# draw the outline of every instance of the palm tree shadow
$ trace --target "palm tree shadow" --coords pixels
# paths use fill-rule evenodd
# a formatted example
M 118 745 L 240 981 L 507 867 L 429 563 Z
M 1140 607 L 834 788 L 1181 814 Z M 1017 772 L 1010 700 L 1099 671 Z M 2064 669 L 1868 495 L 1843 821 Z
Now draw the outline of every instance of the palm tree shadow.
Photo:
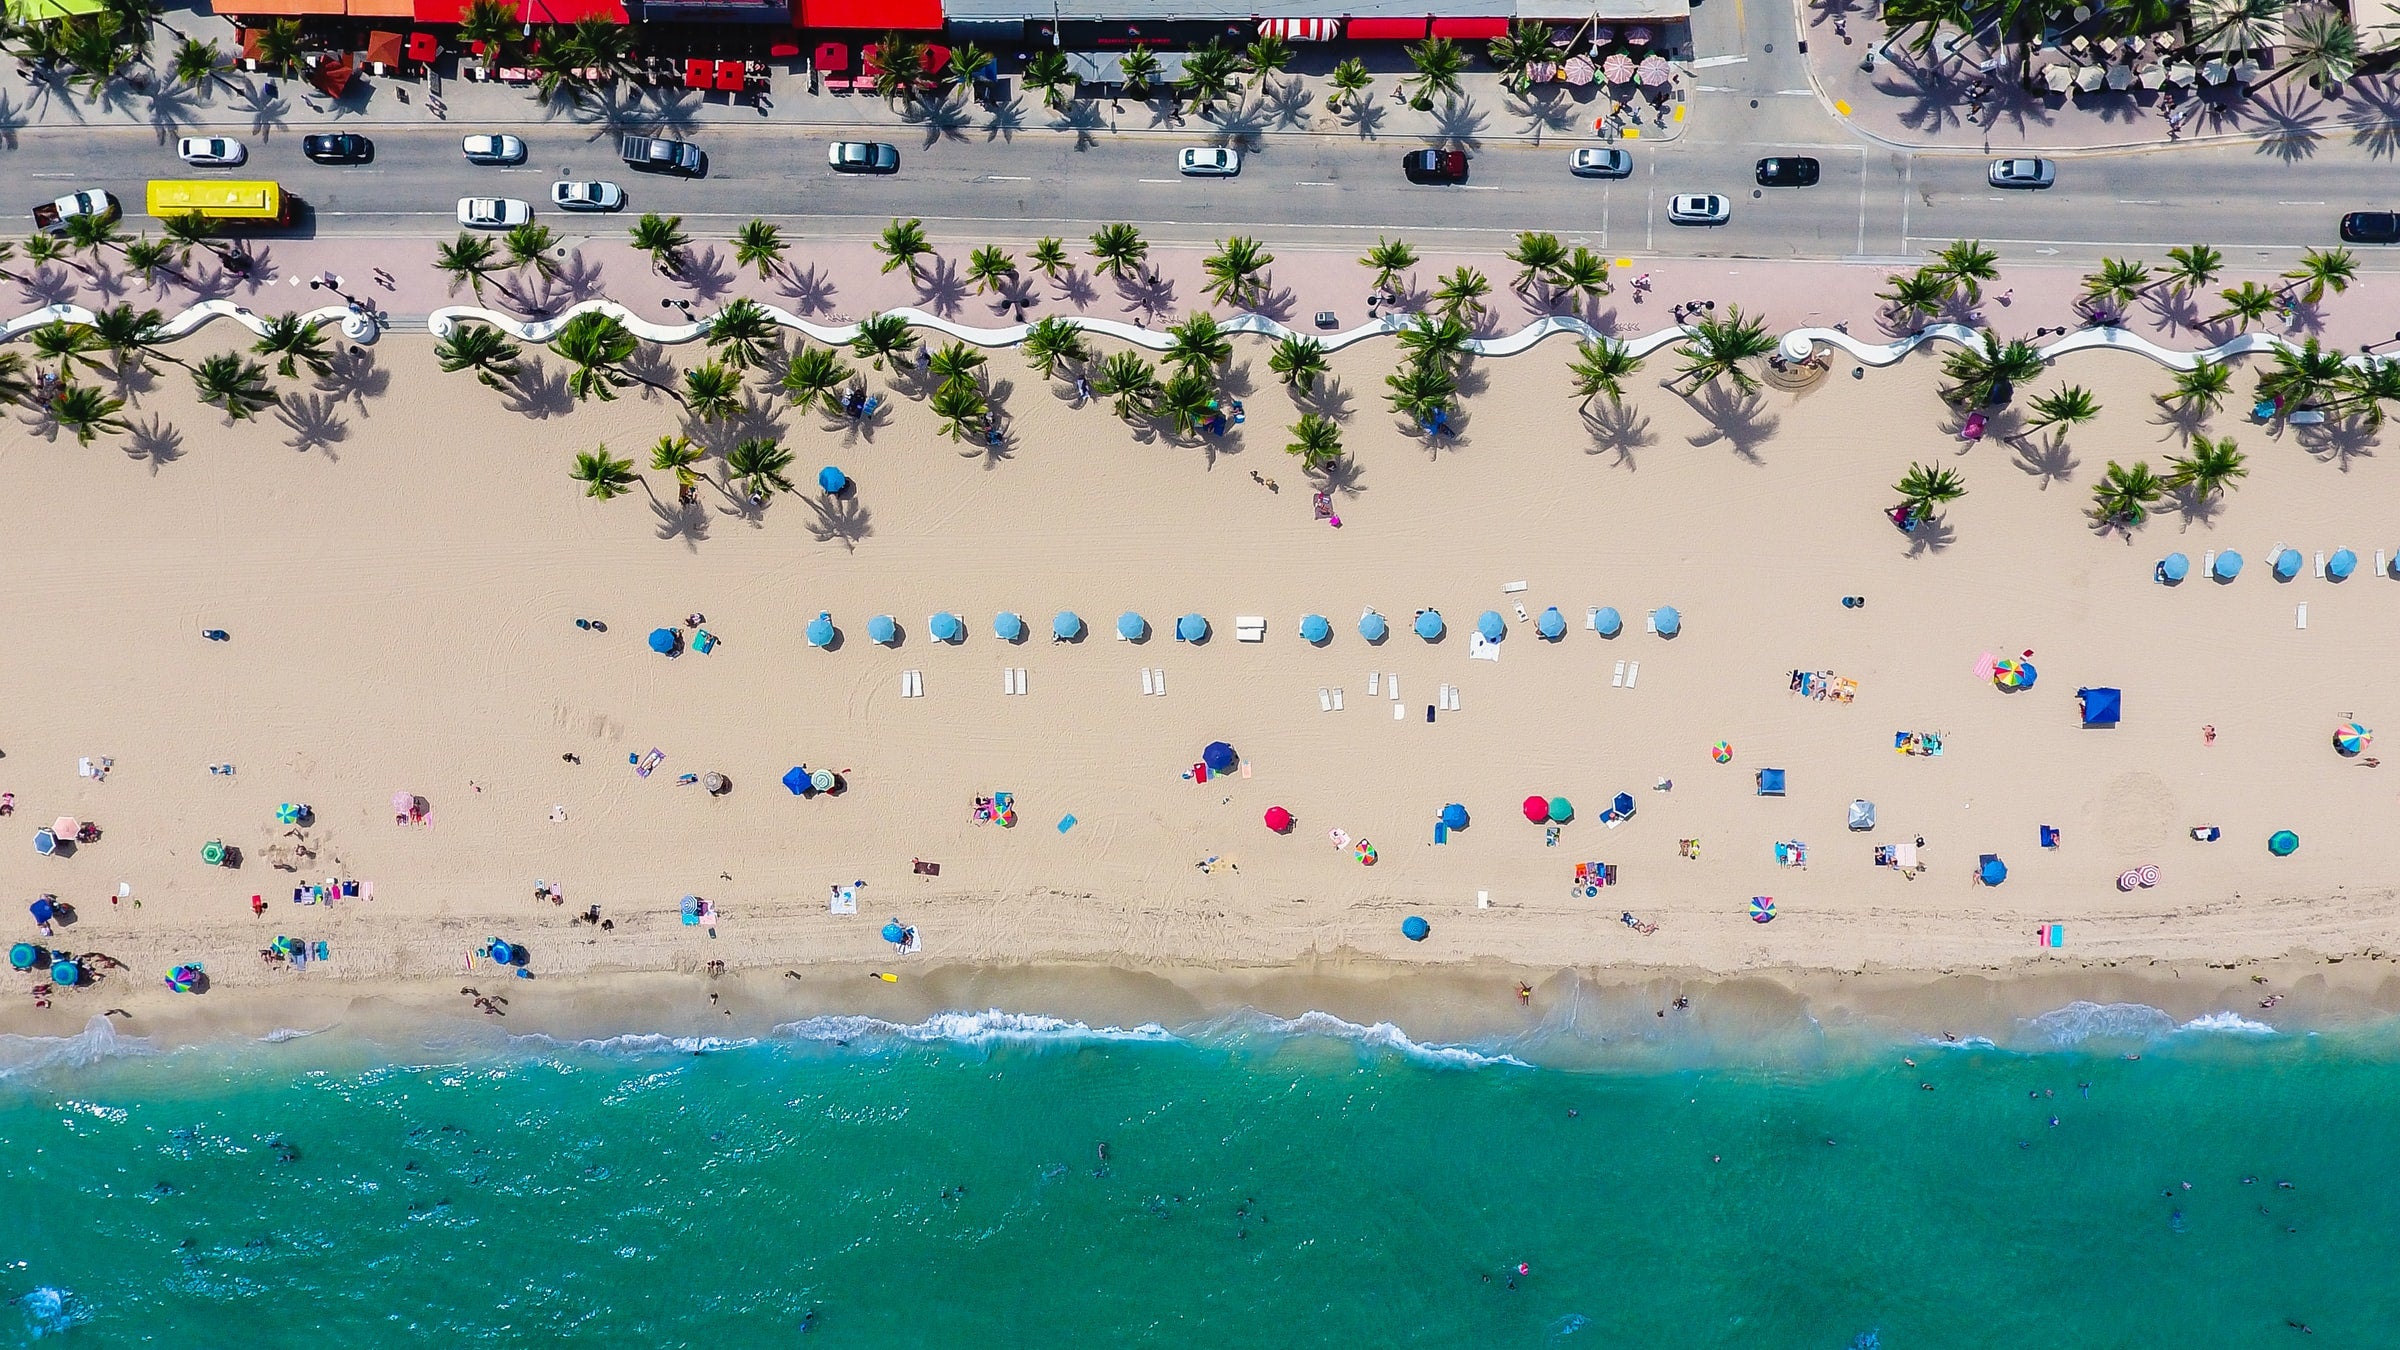
M 695 299 L 704 302 L 713 302 L 724 296 L 731 288 L 735 279 L 724 254 L 711 244 L 695 257 L 686 253 L 675 275 L 676 280 L 691 290 Z
M 1303 472 L 1312 481 L 1313 490 L 1348 499 L 1354 499 L 1368 490 L 1363 483 L 1364 466 L 1353 457 L 1345 455 L 1327 464 Z
M 813 538 L 822 543 L 840 542 L 850 552 L 873 532 L 868 509 L 856 497 L 828 498 L 821 496 L 803 499 L 813 516 L 806 526 Z
M 1890 65 L 1891 75 L 1877 77 L 1871 82 L 1877 91 L 1887 97 L 1902 125 L 1915 132 L 1926 133 L 1950 131 L 1960 125 L 1959 109 L 1963 101 L 1957 85 L 1937 70 L 1895 59 Z
M 683 539 L 688 551 L 696 551 L 698 545 L 707 539 L 711 525 L 707 510 L 696 499 L 687 503 L 679 499 L 671 500 L 653 497 L 650 504 L 656 520 L 655 533 L 660 540 Z
M 903 123 L 921 124 L 924 130 L 923 147 L 928 149 L 944 140 L 964 140 L 969 124 L 971 109 L 964 99 L 954 95 L 937 100 L 915 100 L 899 114 Z
M 2045 491 L 2054 482 L 2062 483 L 2070 481 L 2073 472 L 2080 464 L 2062 435 L 2050 434 L 2042 437 L 2040 444 L 2034 444 L 2029 437 L 2015 437 L 2011 442 L 2014 455 L 2012 462 L 2024 472 L 2039 479 L 2038 488 Z
M 2186 444 L 2206 427 L 2210 414 L 2205 408 L 2195 403 L 2179 402 L 2159 403 L 2157 413 L 2150 421 L 2165 428 L 2162 440 L 2173 436 Z
M 2281 97 L 2259 98 L 2254 89 L 2252 105 L 2267 125 L 2254 152 L 2289 165 L 2313 157 L 2325 136 L 2306 121 L 2306 114 L 2292 103 L 2287 88 Z
M 1650 418 L 1633 404 L 1609 399 L 1604 396 L 1596 399 L 1581 416 L 1593 439 L 1589 454 L 1614 453 L 1616 463 L 1630 470 L 1638 468 L 1635 452 L 1656 443 L 1657 438 L 1652 430 Z
M 936 256 L 928 268 L 913 278 L 919 304 L 937 314 L 947 317 L 955 316 L 967 298 L 969 287 L 956 263 L 949 259 Z
M 153 415 L 147 423 L 137 422 L 129 424 L 124 452 L 131 458 L 146 462 L 154 476 L 166 465 L 174 462 L 184 455 L 184 438 L 181 432 L 162 417 Z
M 29 121 L 24 110 L 20 108 L 4 93 L 0 93 L 0 149 L 13 151 L 18 148 L 18 135 L 27 126 Z
M 44 265 L 26 275 L 20 283 L 20 291 L 26 303 L 36 306 L 46 306 L 69 303 L 82 291 L 83 275 L 71 268 Z
M 655 399 L 676 386 L 680 375 L 662 346 L 646 343 L 639 346 L 621 365 L 622 371 L 633 379 L 639 392 L 635 396 L 645 400 Z
M 1088 150 L 1095 144 L 1098 133 L 1107 128 L 1106 116 L 1093 102 L 1078 99 L 1073 101 L 1053 118 L 1050 124 L 1053 130 L 1070 131 L 1075 135 L 1074 149 L 1078 151 Z
M 1389 108 L 1374 97 L 1373 92 L 1369 91 L 1354 98 L 1346 99 L 1339 118 L 1351 125 L 1361 141 L 1379 139 L 1382 126 L 1389 114 Z
M 129 404 L 138 405 L 142 396 L 154 390 L 158 383 L 157 371 L 145 363 L 130 362 L 109 372 L 109 382 L 115 395 L 126 400 Z
M 1301 393 L 1295 388 L 1293 392 L 1294 402 L 1305 411 L 1312 411 L 1338 422 L 1349 417 L 1354 399 L 1351 392 L 1336 375 L 1319 376 L 1309 392 Z
M 1173 313 L 1176 308 L 1175 281 L 1159 273 L 1144 271 L 1136 279 L 1118 278 L 1117 288 L 1126 312 L 1141 314 L 1145 322 L 1155 321 Z
M 1688 400 L 1710 428 L 1687 439 L 1696 448 L 1722 442 L 1738 457 L 1752 464 L 1764 463 L 1758 449 L 1774 436 L 1781 419 L 1770 412 L 1758 391 L 1740 391 L 1723 382 L 1711 382 Z
M 1247 310 L 1279 323 L 1286 323 L 1292 316 L 1297 304 L 1297 294 L 1288 286 L 1269 289 L 1263 285 L 1253 292 Z
M 2212 526 L 2226 503 L 2222 493 L 2201 494 L 2196 487 L 2187 485 L 2171 490 L 2170 494 L 2174 509 L 2182 516 L 2186 533 L 2195 527 Z
M 279 94 L 270 98 L 263 93 L 264 85 L 243 89 L 231 102 L 235 112 L 248 118 L 251 132 L 263 141 L 271 139 L 273 131 L 284 126 L 291 104 Z
M 2300 432 L 2298 438 L 2303 449 L 2319 460 L 2333 464 L 2342 472 L 2351 472 L 2355 461 L 2373 456 L 2376 430 L 2365 417 L 2352 416 Z
M 830 271 L 820 264 L 812 263 L 804 270 L 786 273 L 778 289 L 778 294 L 792 302 L 792 308 L 804 316 L 828 312 L 832 309 L 838 288 Z
M 2142 302 L 2149 308 L 2154 320 L 2170 333 L 2187 330 L 2199 331 L 2206 321 L 2199 309 L 2196 296 L 2189 288 L 2177 287 L 2149 292 Z
M 1310 106 L 1314 98 L 1300 78 L 1295 77 L 1278 86 L 1270 87 L 1263 93 L 1259 108 L 1278 128 L 1287 129 L 1302 125 L 1308 120 Z
M 378 365 L 371 349 L 358 346 L 346 346 L 337 349 L 329 359 L 327 372 L 315 379 L 314 388 L 355 404 L 361 417 L 368 416 L 368 399 L 382 396 L 390 388 L 391 374 Z
M 347 421 L 340 415 L 341 401 L 328 395 L 314 393 L 286 394 L 276 408 L 275 417 L 292 435 L 285 443 L 296 452 L 322 450 L 329 460 L 339 459 L 332 447 L 347 439 Z
M 160 146 L 168 145 L 192 119 L 193 101 L 189 90 L 178 84 L 155 83 L 147 95 L 146 122 L 155 130 Z
M 1062 278 L 1054 279 L 1053 284 L 1058 288 L 1061 298 L 1074 308 L 1086 308 L 1096 301 L 1098 293 L 1091 273 L 1077 267 L 1070 266 Z
M 1936 516 L 1922 522 L 1907 535 L 1907 557 L 1917 557 L 1940 551 L 1955 542 L 1956 532 L 1944 516 Z
M 510 412 L 537 420 L 565 416 L 577 406 L 569 385 L 569 371 L 563 365 L 556 371 L 550 370 L 542 357 L 536 355 L 522 362 L 504 394 L 504 403 Z
M 1434 118 L 1434 139 L 1468 151 L 1479 149 L 1488 118 L 1470 96 L 1446 99 Z
M 784 415 L 788 405 L 778 399 L 769 399 L 754 389 L 745 389 L 741 407 L 730 416 L 716 421 L 702 420 L 685 411 L 678 430 L 710 454 L 724 455 L 742 441 L 752 439 L 783 440 L 787 427 Z
M 1524 133 L 1530 134 L 1535 144 L 1540 144 L 1544 133 L 1568 133 L 1575 129 L 1580 111 L 1572 101 L 1562 98 L 1512 92 L 1508 99 L 1510 113 L 1522 120 Z
M 988 142 L 994 140 L 1013 141 L 1014 133 L 1024 129 L 1026 112 L 1022 99 L 1012 92 L 1007 103 L 990 106 L 985 138 Z
M 2400 152 L 2400 99 L 2393 92 L 2370 82 L 2358 82 L 2350 86 L 2351 92 L 2360 98 L 2364 107 L 2342 119 L 2354 125 L 2350 143 L 2375 160 L 2389 159 Z

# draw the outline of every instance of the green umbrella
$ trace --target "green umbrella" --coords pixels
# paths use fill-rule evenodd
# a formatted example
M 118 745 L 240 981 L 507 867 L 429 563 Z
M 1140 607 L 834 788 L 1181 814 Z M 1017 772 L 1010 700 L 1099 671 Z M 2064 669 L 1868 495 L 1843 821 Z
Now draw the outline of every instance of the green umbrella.
M 202 846 L 201 856 L 204 863 L 212 866 L 221 865 L 225 858 L 225 847 L 221 840 L 209 840 Z
M 2293 831 L 2281 830 L 2271 835 L 2268 845 L 2270 852 L 2277 857 L 2288 856 L 2295 852 L 2299 844 L 2299 838 Z
M 279 824 L 293 824 L 298 822 L 302 813 L 302 808 L 296 804 L 288 802 L 280 804 L 276 812 L 276 819 Z

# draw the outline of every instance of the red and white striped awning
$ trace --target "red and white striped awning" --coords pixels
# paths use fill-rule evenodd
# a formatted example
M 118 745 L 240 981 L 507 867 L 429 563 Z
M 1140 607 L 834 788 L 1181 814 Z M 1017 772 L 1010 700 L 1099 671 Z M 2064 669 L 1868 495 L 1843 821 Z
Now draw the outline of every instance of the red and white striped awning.
M 1331 18 L 1281 18 L 1259 20 L 1259 36 L 1279 37 L 1291 41 L 1332 41 L 1338 36 L 1340 20 Z

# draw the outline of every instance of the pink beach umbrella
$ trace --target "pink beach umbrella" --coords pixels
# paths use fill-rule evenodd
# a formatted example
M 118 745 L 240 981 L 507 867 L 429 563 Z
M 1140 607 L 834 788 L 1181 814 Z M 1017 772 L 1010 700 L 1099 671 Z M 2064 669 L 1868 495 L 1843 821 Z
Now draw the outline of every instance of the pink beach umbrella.
M 1588 85 L 1592 82 L 1594 75 L 1594 66 L 1589 56 L 1579 54 L 1568 59 L 1564 64 L 1562 73 L 1565 82 L 1572 86 L 1580 87 Z
M 419 798 L 411 792 L 402 791 L 394 793 L 391 800 L 393 812 L 398 819 L 415 819 L 420 813 Z
M 1646 45 L 1651 42 L 1653 35 L 1650 28 L 1643 26 L 1634 26 L 1627 29 L 1624 36 L 1627 43 L 1634 45 Z
M 1623 84 L 1631 81 L 1635 72 L 1635 63 L 1629 55 L 1618 51 L 1607 56 L 1603 62 L 1602 73 L 1607 82 L 1613 84 Z
M 56 839 L 63 841 L 73 841 L 78 838 L 80 831 L 80 824 L 77 818 L 72 816 L 60 816 L 53 822 L 52 831 Z
M 1292 828 L 1294 821 L 1292 814 L 1285 808 L 1279 805 L 1269 807 L 1264 814 L 1263 820 L 1267 828 L 1277 833 L 1284 833 Z
M 1641 84 L 1654 87 L 1663 86 L 1669 82 L 1670 72 L 1668 63 L 1663 57 L 1652 55 L 1643 59 L 1637 70 L 1637 78 Z

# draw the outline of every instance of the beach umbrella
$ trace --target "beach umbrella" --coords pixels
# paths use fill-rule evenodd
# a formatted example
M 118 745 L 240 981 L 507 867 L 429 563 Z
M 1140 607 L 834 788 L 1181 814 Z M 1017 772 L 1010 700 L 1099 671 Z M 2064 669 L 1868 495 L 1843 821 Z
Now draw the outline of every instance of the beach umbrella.
M 945 611 L 933 615 L 928 622 L 928 634 L 936 641 L 946 643 L 957 642 L 963 635 L 963 621 L 954 613 Z
M 816 480 L 821 491 L 827 494 L 839 494 L 848 486 L 849 480 L 840 468 L 829 465 L 821 468 Z
M 2337 550 L 2329 559 L 2327 569 L 2330 576 L 2335 579 L 2345 579 L 2352 575 L 2357 564 L 2357 556 L 2353 550 L 2346 547 Z
M 712 795 L 717 795 L 726 791 L 729 784 L 725 776 L 712 770 L 704 775 L 703 780 L 704 791 Z
M 167 987 L 176 992 L 185 993 L 196 992 L 200 980 L 203 976 L 204 968 L 199 962 L 180 964 L 172 968 L 165 980 Z
M 1563 824 L 1573 819 L 1574 809 L 1570 801 L 1563 797 L 1550 797 L 1545 804 L 1545 813 L 1547 821 L 1554 824 Z
M 418 800 L 414 793 L 400 790 L 392 795 L 391 806 L 395 815 L 405 816 L 414 814 L 417 810 Z
M 1430 927 L 1427 921 L 1419 916 L 1412 915 L 1403 920 L 1401 930 L 1404 937 L 1413 942 L 1421 942 L 1429 935 Z
M 811 771 L 809 779 L 812 789 L 821 792 L 831 792 L 836 785 L 837 778 L 834 772 L 828 769 L 818 768 Z
M 1209 632 L 1209 626 L 1205 617 L 1193 612 L 1182 617 L 1177 622 L 1176 634 L 1179 640 L 1187 642 L 1199 642 L 1205 640 Z
M 1639 82 L 1645 86 L 1660 87 L 1667 85 L 1670 79 L 1670 70 L 1666 60 L 1654 54 L 1643 59 L 1637 68 L 1636 75 Z
M 1563 636 L 1566 626 L 1563 616 L 1554 605 L 1546 609 L 1537 619 L 1537 632 L 1545 639 L 1555 640 Z
M 1072 611 L 1061 611 L 1054 617 L 1053 628 L 1054 637 L 1061 640 L 1072 640 L 1083 632 L 1084 626 L 1080 616 Z
M 1996 855 L 1987 854 L 1980 857 L 1978 876 L 1980 881 L 1987 886 L 1995 886 L 2004 882 L 2008 874 L 2005 863 Z
M 222 841 L 212 839 L 203 844 L 200 851 L 200 857 L 204 864 L 212 866 L 222 865 L 226 857 L 226 850 Z
M 2302 562 L 2301 554 L 2296 550 L 2287 548 L 2276 554 L 2272 564 L 2272 570 L 2279 579 L 2289 580 L 2296 576 Z
M 1538 824 L 1546 823 L 1549 818 L 1549 806 L 1547 797 L 1537 795 L 1526 797 L 1522 805 L 1522 810 L 1525 817 L 1531 822 Z
M 887 614 L 879 614 L 870 619 L 867 625 L 867 636 L 871 642 L 887 646 L 893 644 L 897 637 L 897 627 L 895 621 Z
M 80 824 L 76 817 L 63 815 L 54 820 L 51 828 L 55 836 L 62 841 L 72 840 L 80 837 Z
M 1711 756 L 1717 764 L 1728 764 L 1733 759 L 1733 750 L 1729 742 L 1721 740 L 1712 747 Z
M 49 970 L 49 976 L 56 984 L 65 987 L 72 987 L 82 983 L 84 977 L 83 972 L 79 965 L 71 961 L 54 961 Z
M 1264 813 L 1263 821 L 1267 828 L 1279 834 L 1290 830 L 1294 822 L 1293 814 L 1283 806 L 1270 806 Z
M 54 833 L 48 829 L 37 830 L 34 839 L 34 843 L 37 853 L 43 856 L 51 856 L 56 852 L 57 842 Z
M 1601 637 L 1613 637 L 1622 631 L 1622 618 L 1618 610 L 1613 607 L 1602 607 L 1596 617 L 1597 631 Z
M 1383 616 L 1373 611 L 1369 611 L 1363 614 L 1358 626 L 1361 637 L 1371 643 L 1384 641 L 1388 631 L 1388 625 Z
M 884 941 L 896 944 L 901 944 L 905 942 L 907 934 L 906 929 L 895 920 L 886 923 L 881 930 L 881 935 Z
M 795 766 L 782 776 L 781 783 L 794 795 L 804 795 L 810 788 L 810 772 L 803 766 Z
M 1213 741 L 1204 748 L 1201 762 L 1213 773 L 1223 773 L 1233 768 L 1237 761 L 1237 756 L 1233 747 L 1222 741 Z
M 1619 792 L 1612 801 L 1612 808 L 1619 816 L 1629 816 L 1635 811 L 1635 800 L 1630 793 Z
M 2371 743 L 2373 733 L 2355 721 L 2338 724 L 2333 734 L 2334 749 L 2346 756 L 2358 754 Z
M 1763 924 L 1772 921 L 1775 916 L 1775 902 L 1772 897 L 1762 896 L 1753 896 L 1750 907 L 1750 916 L 1754 922 Z
M 11 968 L 22 971 L 31 969 L 38 963 L 40 951 L 33 943 L 19 942 L 12 946 L 9 959 Z
M 294 824 L 298 822 L 302 813 L 302 808 L 294 803 L 286 802 L 278 806 L 275 819 L 281 824 Z
M 2178 582 L 2186 578 L 2189 572 L 2190 562 L 2187 556 L 2181 552 L 2174 552 L 2167 556 L 2160 565 L 2160 572 L 2168 581 Z
M 50 897 L 42 896 L 29 904 L 29 913 L 37 924 L 46 925 L 52 922 L 56 914 L 56 905 Z
M 1019 641 L 1023 636 L 1026 627 L 1021 617 L 1013 612 L 1003 611 L 995 616 L 992 629 L 994 636 L 1003 641 L 1013 643 Z
M 1601 72 L 1604 79 L 1610 84 L 1623 84 L 1631 81 L 1635 72 L 1635 63 L 1627 53 L 1610 53 L 1602 63 Z
M 679 647 L 681 640 L 679 632 L 671 628 L 661 627 L 653 630 L 648 639 L 648 645 L 653 652 L 673 657 Z
M 1655 613 L 1655 621 L 1658 633 L 1663 636 L 1671 636 L 1677 633 L 1680 627 L 1680 613 L 1675 607 L 1660 607 Z
M 826 648 L 830 646 L 835 636 L 835 628 L 828 612 L 822 612 L 808 624 L 805 633 L 806 640 L 811 647 Z
M 1120 615 L 1116 623 L 1116 632 L 1120 638 L 1131 641 L 1140 639 L 1146 635 L 1148 628 L 1146 620 L 1137 613 L 1128 611 Z
M 500 965 L 509 966 L 518 964 L 520 960 L 519 950 L 504 940 L 493 937 L 488 945 L 487 954 L 491 960 Z
M 1435 640 L 1441 637 L 1445 630 L 1445 624 L 1437 611 L 1429 609 L 1420 613 L 1415 619 L 1414 630 L 1418 636 L 1429 641 Z
M 1330 638 L 1330 625 L 1322 615 L 1311 614 L 1304 617 L 1301 622 L 1299 631 L 1304 641 L 1313 644 L 1325 643 Z
M 2279 830 L 2272 835 L 2268 843 L 2269 850 L 2274 856 L 2281 857 L 2288 856 L 2294 852 L 2300 844 L 2297 834 L 2289 830 Z
M 1505 621 L 1497 611 L 1486 610 L 1477 619 L 1477 631 L 1487 642 L 1500 642 L 1505 636 Z
M 2229 550 L 2218 555 L 2214 568 L 2214 574 L 2221 580 L 2230 580 L 2238 576 L 2242 568 L 2244 560 L 2239 552 Z
M 1469 821 L 1469 815 L 1463 804 L 1451 803 L 1443 806 L 1440 817 L 1441 823 L 1450 830 L 1464 829 Z
M 2019 658 L 2003 658 L 1993 665 L 1993 682 L 2000 688 L 2012 690 L 2032 687 L 2039 675 L 2032 664 Z

